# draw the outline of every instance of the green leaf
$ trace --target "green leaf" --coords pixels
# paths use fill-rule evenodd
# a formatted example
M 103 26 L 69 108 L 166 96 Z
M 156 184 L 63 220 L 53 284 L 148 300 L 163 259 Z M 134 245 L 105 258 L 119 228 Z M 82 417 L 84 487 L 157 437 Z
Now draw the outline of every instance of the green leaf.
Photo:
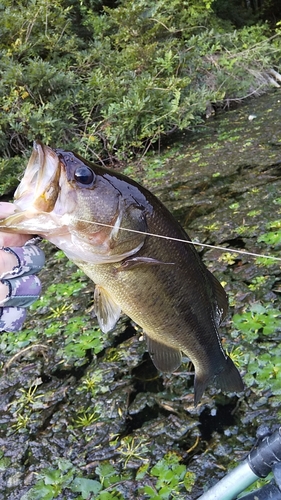
M 88 499 L 90 494 L 94 494 L 96 495 L 102 488 L 102 487 L 101 483 L 95 480 L 85 478 L 77 477 L 77 479 L 76 477 L 72 483 L 71 482 L 70 488 L 73 492 L 77 492 L 81 493 L 83 499 L 87 500 Z
M 136 476 L 136 480 L 140 480 L 143 479 L 149 468 L 150 463 L 145 463 L 141 465 L 137 471 Z

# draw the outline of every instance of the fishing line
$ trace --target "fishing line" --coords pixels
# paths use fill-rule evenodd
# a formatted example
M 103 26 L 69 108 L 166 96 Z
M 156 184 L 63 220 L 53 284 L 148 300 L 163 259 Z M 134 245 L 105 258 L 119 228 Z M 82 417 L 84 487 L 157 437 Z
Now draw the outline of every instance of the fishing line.
M 223 252 L 229 252 L 240 255 L 256 257 L 275 260 L 276 261 L 281 261 L 281 258 L 275 256 L 263 254 L 252 252 L 214 245 L 189 240 L 181 239 L 164 235 L 136 230 L 119 226 L 118 230 L 126 231 L 131 233 L 135 233 L 147 236 L 154 237 L 161 239 L 178 242 L 211 249 L 215 249 L 219 250 Z M 81 219 L 77 219 L 81 222 L 86 222 L 84 223 L 100 226 L 114 229 L 114 225 L 98 222 L 94 222 L 87 220 Z M 0 228 L 6 228 L 0 224 Z
M 281 261 L 281 258 L 276 257 L 274 256 L 239 250 L 231 248 L 202 243 L 194 241 L 176 238 L 163 235 L 126 228 L 120 226 L 118 229 L 132 233 L 135 233 L 144 235 L 158 238 L 166 240 L 178 242 L 212 249 L 217 249 L 224 252 L 230 252 L 242 255 L 246 255 L 256 257 L 260 257 L 268 259 L 272 259 L 277 261 Z M 114 226 L 109 224 L 95 222 L 79 219 L 79 222 L 84 222 L 96 225 L 110 228 L 114 228 Z

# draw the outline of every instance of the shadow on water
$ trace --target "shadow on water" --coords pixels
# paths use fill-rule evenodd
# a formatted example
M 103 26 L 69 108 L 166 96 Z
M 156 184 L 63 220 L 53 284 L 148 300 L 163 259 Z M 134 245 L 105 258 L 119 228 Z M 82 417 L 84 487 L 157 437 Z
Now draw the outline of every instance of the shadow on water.
M 223 434 L 225 429 L 235 425 L 237 423 L 237 419 L 235 418 L 234 411 L 236 408 L 237 403 L 235 399 L 228 404 L 224 405 L 216 404 L 216 410 L 214 411 L 209 408 L 205 408 L 202 412 L 199 417 L 200 429 L 202 440 L 206 441 L 210 441 L 214 432 L 221 434 Z

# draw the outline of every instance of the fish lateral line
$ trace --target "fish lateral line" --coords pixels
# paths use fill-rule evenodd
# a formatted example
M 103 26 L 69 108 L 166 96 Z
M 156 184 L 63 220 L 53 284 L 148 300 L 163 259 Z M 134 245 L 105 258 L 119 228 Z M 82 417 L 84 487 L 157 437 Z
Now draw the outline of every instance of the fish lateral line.
M 219 250 L 223 252 L 229 252 L 236 253 L 242 255 L 246 255 L 254 257 L 260 257 L 270 259 L 277 261 L 281 261 L 281 258 L 276 257 L 274 256 L 241 250 L 234 249 L 232 248 L 213 245 L 190 240 L 182 239 L 177 238 L 164 235 L 136 230 L 119 226 L 119 230 L 127 231 L 127 232 L 140 234 L 152 237 L 155 237 L 166 240 L 180 242 L 180 243 L 189 244 L 196 246 L 200 246 L 206 248 L 215 249 Z M 110 224 L 96 222 L 86 221 L 88 220 L 79 219 L 79 222 L 84 222 L 110 228 L 115 227 Z

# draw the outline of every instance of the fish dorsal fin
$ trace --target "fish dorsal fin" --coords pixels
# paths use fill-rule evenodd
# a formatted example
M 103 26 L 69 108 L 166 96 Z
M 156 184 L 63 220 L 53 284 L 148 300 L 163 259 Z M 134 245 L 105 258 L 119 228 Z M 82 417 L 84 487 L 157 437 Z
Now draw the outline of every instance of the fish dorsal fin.
M 147 347 L 152 360 L 155 366 L 159 371 L 166 372 L 170 373 L 174 371 L 180 366 L 182 358 L 181 351 L 161 343 L 153 339 L 146 335 Z
M 217 326 L 219 326 L 221 322 L 225 317 L 227 313 L 228 309 L 228 300 L 227 295 L 224 289 L 221 284 L 217 279 L 211 272 L 207 270 L 207 274 L 212 288 L 212 294 L 214 294 L 215 298 L 215 318 Z M 213 303 L 213 296 L 212 298 L 211 297 Z
M 94 307 L 97 317 L 100 328 L 105 333 L 113 329 L 120 316 L 121 312 L 121 308 L 117 305 L 108 293 L 103 287 L 96 285 L 94 293 Z

